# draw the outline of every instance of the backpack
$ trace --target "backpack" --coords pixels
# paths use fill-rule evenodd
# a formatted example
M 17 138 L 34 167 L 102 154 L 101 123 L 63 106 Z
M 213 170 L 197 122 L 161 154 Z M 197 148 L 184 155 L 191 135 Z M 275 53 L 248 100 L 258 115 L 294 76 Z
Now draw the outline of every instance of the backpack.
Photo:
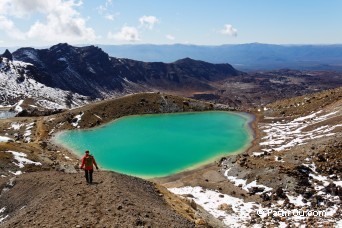
M 93 165 L 93 157 L 91 156 L 89 156 L 85 158 L 85 167 L 92 167 Z

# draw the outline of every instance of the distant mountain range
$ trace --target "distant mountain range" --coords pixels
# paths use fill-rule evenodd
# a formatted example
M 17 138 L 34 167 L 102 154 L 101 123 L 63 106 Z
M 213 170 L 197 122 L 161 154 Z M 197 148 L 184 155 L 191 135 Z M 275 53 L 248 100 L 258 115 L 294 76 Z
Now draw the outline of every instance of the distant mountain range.
M 170 45 L 97 45 L 111 56 L 133 59 L 148 62 L 160 61 L 163 62 L 172 62 L 187 57 L 212 63 L 229 63 L 236 68 L 243 71 L 270 70 L 285 68 L 289 69 L 306 70 L 331 70 L 342 71 L 342 45 L 278 45 L 268 44 L 253 43 L 249 44 L 210 46 L 184 45 L 180 44 Z
M 97 99 L 103 99 L 141 92 L 164 92 L 227 104 L 236 107 L 247 107 L 260 105 L 271 102 L 275 99 L 285 98 L 341 86 L 342 80 L 342 73 L 327 71 L 314 71 L 282 70 L 264 71 L 245 73 L 236 69 L 228 63 L 211 63 L 190 58 L 184 58 L 170 63 L 141 61 L 115 57 L 117 53 L 107 54 L 101 47 L 93 46 L 76 47 L 63 43 L 48 48 L 38 49 L 29 47 L 20 48 L 12 53 L 7 50 L 0 57 L 0 105 L 12 105 L 22 100 L 32 100 L 27 106 L 32 107 L 36 106 L 46 108 L 73 108 L 90 102 Z M 298 59 L 305 57 L 304 51 L 290 51 L 285 47 L 278 47 L 278 53 L 287 54 L 287 60 L 292 56 L 297 56 L 297 64 L 301 63 Z M 265 46 L 261 45 L 259 51 L 260 59 L 263 63 L 273 61 L 285 62 L 275 58 L 263 58 Z M 337 46 L 333 50 L 325 52 L 325 56 L 336 60 L 341 55 Z M 252 62 L 256 55 L 258 44 L 253 44 L 249 53 L 251 57 L 244 60 Z M 199 54 L 195 50 L 205 48 L 193 46 L 193 54 Z M 213 53 L 216 47 L 205 47 Z M 271 46 L 267 53 L 276 52 Z M 240 46 L 226 46 L 226 50 Z M 149 50 L 141 50 L 147 55 Z M 319 58 L 312 54 L 311 59 Z M 143 48 L 148 46 L 137 46 L 135 48 Z M 247 46 L 242 46 L 240 48 L 246 50 Z M 175 45 L 168 48 L 182 47 Z M 217 50 L 217 58 L 221 52 Z M 242 59 L 243 55 L 235 55 Z M 209 56 L 203 53 L 202 57 Z M 313 48 L 311 53 L 315 53 Z
M 177 44 L 171 45 L 154 45 L 148 44 L 136 45 L 95 45 L 113 57 L 131 59 L 146 62 L 159 62 L 170 63 L 180 59 L 189 58 L 214 63 L 229 63 L 238 70 L 247 71 L 272 70 L 279 69 L 314 70 L 323 70 L 342 71 L 342 44 L 328 45 L 281 45 L 254 43 L 248 44 L 238 44 L 214 46 Z M 20 47 L 13 47 L 8 49 L 13 52 Z M 0 52 L 2 53 L 7 49 L 0 46 Z M 44 49 L 48 49 L 48 47 L 41 47 Z
M 228 64 L 214 64 L 186 58 L 171 63 L 153 62 L 144 62 L 127 59 L 111 57 L 98 47 L 93 46 L 77 47 L 66 44 L 59 44 L 45 49 L 21 48 L 12 53 L 7 50 L 0 57 L 0 104 L 8 101 L 30 96 L 48 97 L 54 94 L 59 94 L 51 100 L 60 100 L 59 105 L 76 103 L 80 104 L 79 100 L 88 97 L 92 99 L 118 96 L 134 92 L 157 91 L 205 91 L 213 89 L 209 83 L 244 74 Z M 60 90 L 52 93 L 51 88 Z M 70 98 L 78 98 L 76 101 Z

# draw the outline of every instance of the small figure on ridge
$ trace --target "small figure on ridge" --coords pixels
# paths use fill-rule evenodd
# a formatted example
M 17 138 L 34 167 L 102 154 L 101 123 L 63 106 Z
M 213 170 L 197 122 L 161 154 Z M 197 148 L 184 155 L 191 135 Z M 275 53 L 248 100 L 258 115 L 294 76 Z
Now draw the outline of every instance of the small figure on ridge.
M 95 166 L 98 171 L 98 167 L 94 157 L 93 156 L 89 154 L 89 150 L 87 150 L 86 152 L 85 150 L 85 155 L 82 159 L 82 163 L 80 168 L 85 170 L 85 176 L 87 183 L 92 184 L 93 166 Z

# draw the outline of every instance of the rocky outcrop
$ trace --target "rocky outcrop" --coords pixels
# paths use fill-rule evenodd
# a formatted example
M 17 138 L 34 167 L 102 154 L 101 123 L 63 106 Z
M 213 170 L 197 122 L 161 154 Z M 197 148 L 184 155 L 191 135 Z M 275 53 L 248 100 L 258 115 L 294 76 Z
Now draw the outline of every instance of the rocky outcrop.
M 0 54 L 0 58 L 3 57 L 8 59 L 9 60 L 13 61 L 13 57 L 11 52 L 7 49 L 6 49 L 4 53 L 1 55 Z

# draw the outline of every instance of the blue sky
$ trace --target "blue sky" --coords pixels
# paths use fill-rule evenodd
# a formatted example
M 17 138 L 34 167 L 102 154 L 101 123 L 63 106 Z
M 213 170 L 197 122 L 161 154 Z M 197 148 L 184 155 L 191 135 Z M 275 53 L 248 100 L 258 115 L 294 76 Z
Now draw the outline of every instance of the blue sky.
M 202 45 L 213 45 L 247 43 L 253 42 L 279 44 L 342 44 L 342 0 L 95 0 L 0 0 L 0 46 L 40 46 L 51 45 L 62 42 L 74 44 L 170 44 L 178 43 Z

